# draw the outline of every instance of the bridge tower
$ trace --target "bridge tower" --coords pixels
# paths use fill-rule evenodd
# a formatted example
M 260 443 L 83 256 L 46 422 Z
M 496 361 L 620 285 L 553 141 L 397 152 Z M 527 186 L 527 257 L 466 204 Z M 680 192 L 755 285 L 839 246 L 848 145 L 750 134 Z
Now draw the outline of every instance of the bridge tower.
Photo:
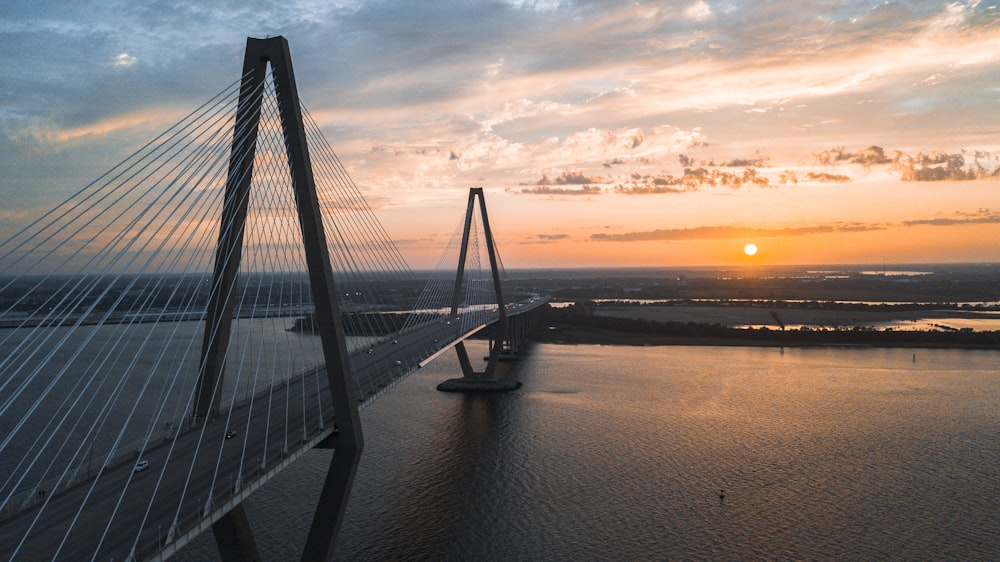
M 315 304 L 315 321 L 320 336 L 338 430 L 319 446 L 335 449 L 303 553 L 302 560 L 330 560 L 363 445 L 355 388 L 317 194 L 287 40 L 278 36 L 265 39 L 248 38 L 215 261 L 192 423 L 200 423 L 219 415 L 227 348 L 230 338 L 236 295 L 233 289 L 240 266 L 261 110 L 261 97 L 255 94 L 263 87 L 270 64 L 302 236 L 309 281 Z M 240 504 L 213 524 L 213 531 L 223 560 L 260 560 L 244 509 Z
M 470 188 L 463 230 L 463 234 L 451 307 L 451 317 L 455 316 L 461 303 L 461 292 L 470 240 L 470 233 L 475 214 L 477 198 L 483 226 L 499 317 L 497 322 L 488 327 L 489 353 L 485 370 L 479 373 L 474 369 L 463 341 L 459 341 L 455 346 L 463 373 L 462 378 L 450 379 L 438 385 L 438 390 L 462 392 L 515 390 L 521 386 L 521 382 L 498 378 L 495 373 L 496 366 L 500 359 L 508 336 L 509 321 L 503 299 L 497 255 L 490 225 L 482 186 Z M 509 343 L 506 348 L 510 349 Z

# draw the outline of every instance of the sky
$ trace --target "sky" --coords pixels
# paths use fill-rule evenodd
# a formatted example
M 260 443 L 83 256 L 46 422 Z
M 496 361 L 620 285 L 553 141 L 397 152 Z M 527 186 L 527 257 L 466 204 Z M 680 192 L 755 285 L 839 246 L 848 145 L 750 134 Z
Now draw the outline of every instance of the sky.
M 631 266 L 656 267 L 870 263 L 1000 262 L 1000 7 L 995 0 L 748 2 L 725 1 L 629 2 L 616 0 L 376 1 L 335 0 L 233 1 L 16 1 L 0 4 L 0 50 L 5 61 L 0 88 L 0 233 L 9 233 L 42 214 L 238 78 L 247 37 L 285 36 L 289 42 L 301 99 L 413 268 L 433 265 L 462 217 L 469 187 L 484 186 L 495 238 L 507 268 Z M 760 250 L 751 257 L 743 251 L 749 242 Z

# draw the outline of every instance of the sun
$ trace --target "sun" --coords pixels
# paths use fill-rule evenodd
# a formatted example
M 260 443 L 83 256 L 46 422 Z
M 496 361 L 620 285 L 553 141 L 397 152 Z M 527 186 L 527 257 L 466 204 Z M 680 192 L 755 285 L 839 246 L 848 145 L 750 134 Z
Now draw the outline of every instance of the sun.
M 743 251 L 747 256 L 751 256 L 755 255 L 758 251 L 758 247 L 753 243 L 749 243 L 744 246 Z

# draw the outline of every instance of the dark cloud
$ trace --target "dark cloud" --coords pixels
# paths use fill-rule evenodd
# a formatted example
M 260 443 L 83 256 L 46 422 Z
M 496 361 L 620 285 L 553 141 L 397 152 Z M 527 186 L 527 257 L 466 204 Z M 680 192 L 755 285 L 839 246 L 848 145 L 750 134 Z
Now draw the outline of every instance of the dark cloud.
M 598 195 L 604 192 L 600 186 L 590 185 L 585 185 L 578 188 L 567 188 L 547 186 L 539 186 L 520 189 L 514 189 L 508 188 L 504 190 L 508 193 L 526 195 L 572 195 L 576 196 L 583 195 Z
M 748 168 L 741 172 L 732 172 L 701 167 L 697 168 L 686 168 L 680 177 L 674 176 L 668 173 L 662 173 L 658 175 L 645 175 L 634 173 L 630 176 L 630 182 L 614 186 L 614 192 L 629 195 L 666 194 L 696 191 L 704 187 L 725 187 L 737 189 L 747 186 L 770 187 L 771 183 L 769 179 L 753 168 Z
M 537 234 L 536 237 L 537 239 L 545 241 L 555 241 L 568 239 L 570 235 L 564 234 Z
M 554 179 L 550 178 L 547 174 L 543 174 L 542 178 L 533 185 L 545 186 L 548 185 L 586 185 L 604 182 L 604 178 L 600 176 L 587 176 L 579 171 L 564 171 Z
M 636 195 L 682 193 L 696 190 L 698 185 L 690 182 L 686 184 L 683 179 L 664 173 L 657 175 L 645 175 L 633 173 L 628 184 L 619 184 L 614 187 L 614 192 L 629 195 Z
M 461 155 L 454 150 L 455 149 L 450 149 L 449 152 L 449 160 L 457 160 L 461 158 Z
M 630 147 L 634 149 L 641 145 L 644 140 L 643 134 L 639 131 L 631 136 L 631 140 Z
M 991 178 L 1000 176 L 1000 165 L 990 170 L 987 166 L 991 159 L 989 153 L 978 151 L 974 152 L 972 162 L 968 164 L 964 153 L 948 153 L 941 151 L 921 152 L 914 156 L 902 153 L 899 154 L 894 167 L 900 171 L 902 181 L 935 181 L 954 180 L 958 181 Z
M 721 167 L 762 167 L 766 165 L 768 159 L 765 157 L 759 157 L 757 158 L 736 158 L 718 165 Z
M 617 165 L 621 165 L 625 163 L 625 161 L 620 158 L 615 158 L 611 160 L 611 161 L 603 163 L 603 167 L 607 168 L 611 168 L 613 166 Z
M 841 163 L 847 163 L 860 164 L 866 166 L 889 164 L 893 163 L 893 158 L 887 157 L 883 148 L 875 145 L 855 152 L 848 152 L 845 147 L 838 147 L 818 153 L 814 154 L 815 159 L 821 164 L 826 165 L 833 165 Z
M 811 172 L 806 175 L 808 181 L 824 183 L 846 183 L 852 181 L 849 176 L 839 174 L 821 173 L 813 173 Z
M 715 168 L 715 167 L 730 168 L 766 167 L 769 157 L 759 155 L 752 158 L 734 158 L 727 160 L 716 162 L 714 158 L 706 160 L 701 160 L 701 166 Z M 692 157 L 682 154 L 678 154 L 678 160 L 682 167 L 691 168 L 695 166 L 696 160 Z
M 971 162 L 969 155 L 965 150 L 955 153 L 937 150 L 931 151 L 923 151 L 913 154 L 894 149 L 890 157 L 882 147 L 873 145 L 865 149 L 854 152 L 848 151 L 843 147 L 839 147 L 814 154 L 816 161 L 824 165 L 834 165 L 842 163 L 857 164 L 865 166 L 886 165 L 899 172 L 901 181 L 960 181 L 1000 177 L 1000 165 L 996 164 L 996 159 L 991 153 L 979 150 L 971 152 Z M 827 178 L 816 178 L 815 181 L 845 181 L 838 179 L 845 176 L 826 174 Z
M 840 174 L 820 173 L 808 172 L 802 181 L 822 183 L 847 183 L 852 181 L 849 176 Z M 794 171 L 786 170 L 780 173 L 779 180 L 779 184 L 798 184 L 800 179 Z

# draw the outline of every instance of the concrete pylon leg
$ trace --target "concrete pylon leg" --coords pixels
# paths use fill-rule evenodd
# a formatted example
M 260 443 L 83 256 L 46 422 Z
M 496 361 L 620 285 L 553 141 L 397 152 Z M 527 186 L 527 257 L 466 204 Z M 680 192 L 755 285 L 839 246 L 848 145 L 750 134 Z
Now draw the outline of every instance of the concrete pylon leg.
M 225 562 L 248 562 L 261 560 L 247 517 L 242 505 L 240 503 L 220 519 L 214 523 L 212 527 L 221 558 Z
M 347 505 L 352 483 L 360 458 L 360 450 L 342 447 L 334 451 L 302 555 L 303 562 L 323 562 L 332 560 L 337 537 Z

